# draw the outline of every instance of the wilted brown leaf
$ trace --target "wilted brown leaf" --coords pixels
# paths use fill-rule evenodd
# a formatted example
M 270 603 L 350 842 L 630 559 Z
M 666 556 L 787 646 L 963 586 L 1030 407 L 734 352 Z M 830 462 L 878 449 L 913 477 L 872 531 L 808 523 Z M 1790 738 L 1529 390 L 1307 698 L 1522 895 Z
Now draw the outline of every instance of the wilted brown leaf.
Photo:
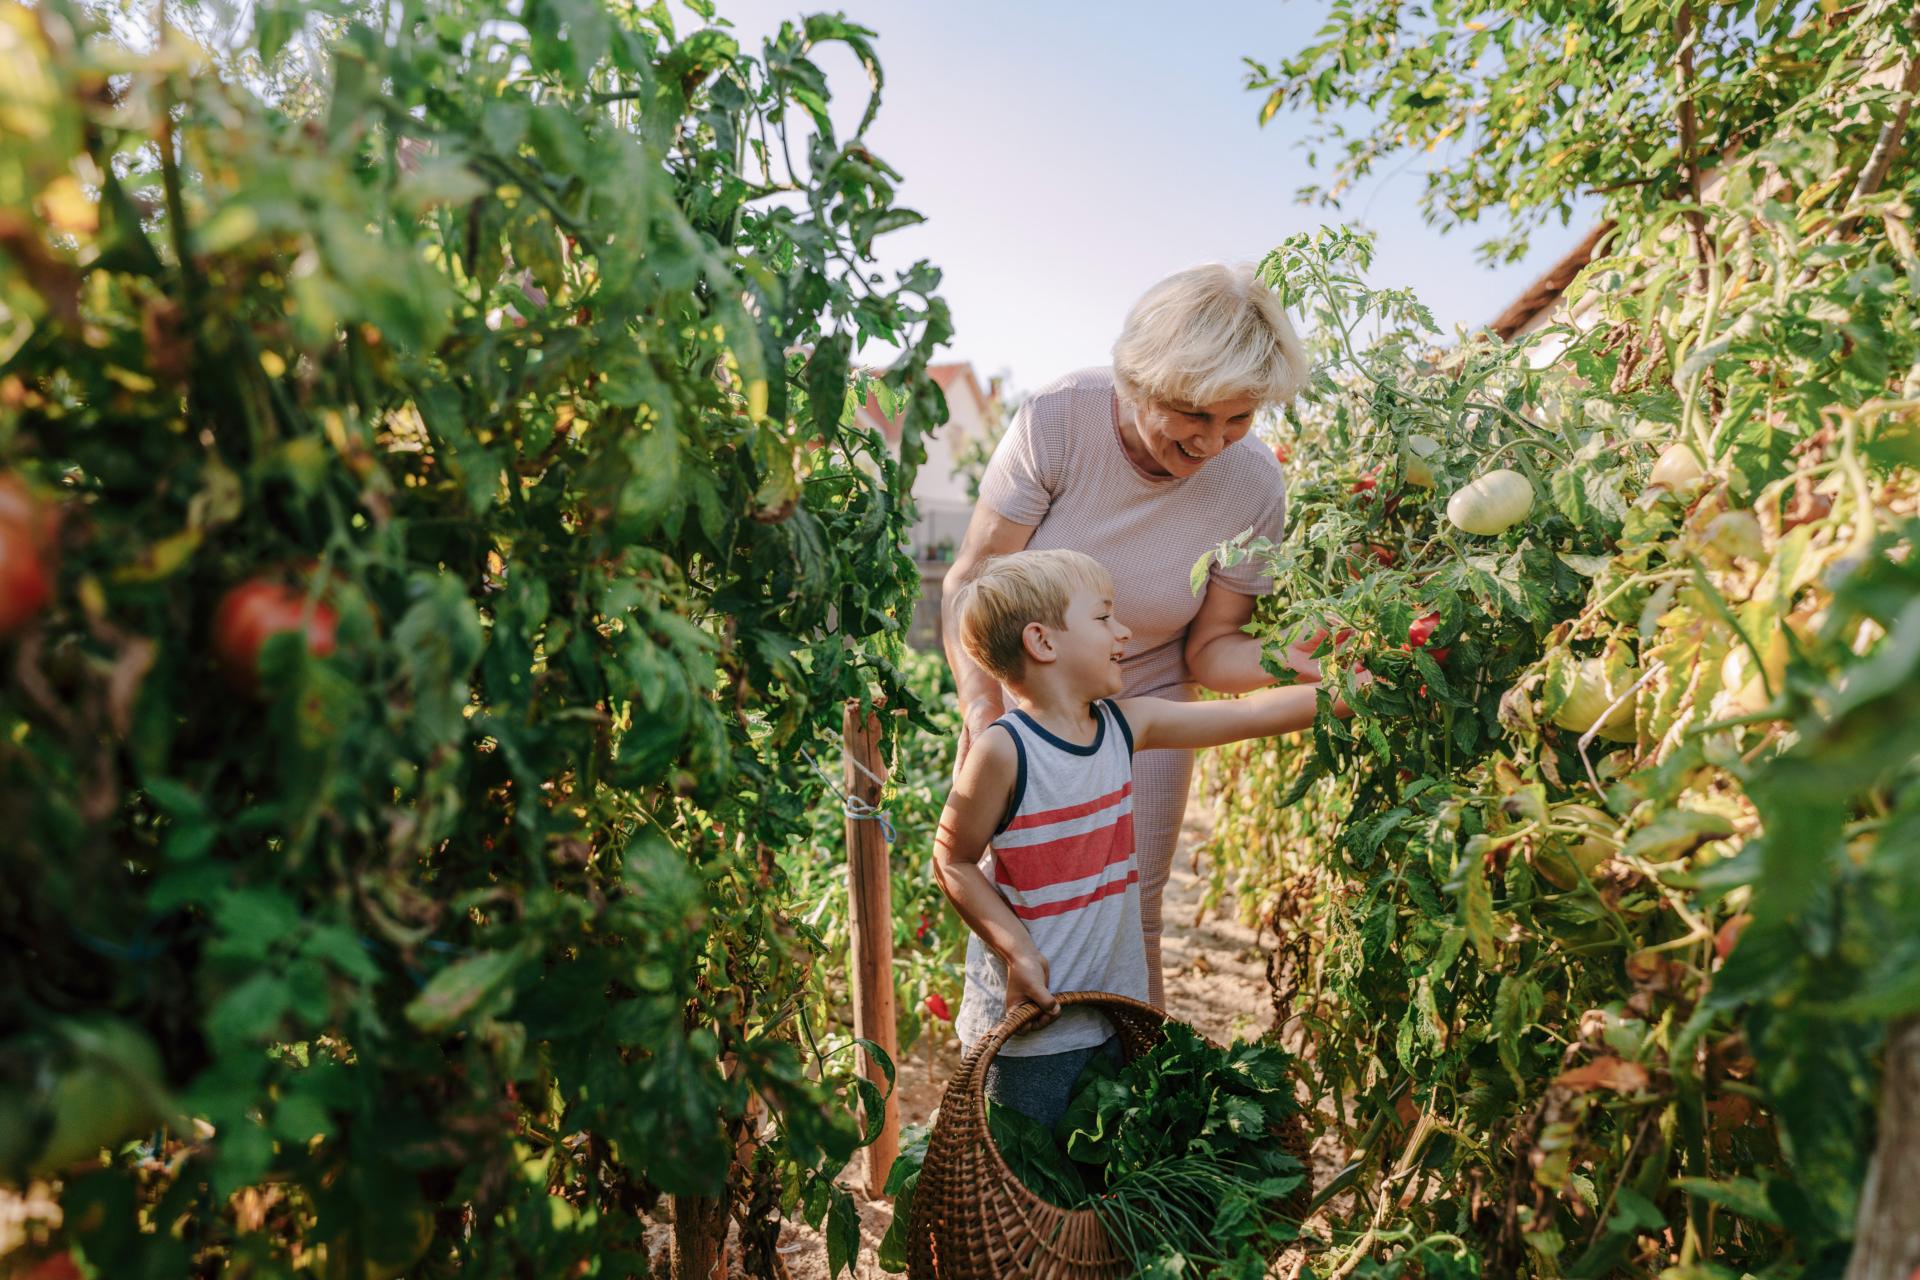
M 1625 1093 L 1637 1092 L 1646 1088 L 1650 1080 L 1649 1073 L 1643 1065 L 1611 1056 L 1597 1058 L 1585 1066 L 1564 1072 L 1554 1080 L 1556 1086 L 1578 1091 L 1603 1088 Z

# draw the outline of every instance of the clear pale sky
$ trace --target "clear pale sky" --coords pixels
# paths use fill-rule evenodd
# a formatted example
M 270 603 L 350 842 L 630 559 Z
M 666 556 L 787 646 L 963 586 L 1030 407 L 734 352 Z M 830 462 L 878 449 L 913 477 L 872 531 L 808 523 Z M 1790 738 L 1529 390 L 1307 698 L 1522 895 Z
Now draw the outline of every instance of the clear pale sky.
M 923 256 L 942 268 L 957 333 L 945 357 L 971 360 L 982 375 L 1009 372 L 1013 388 L 1030 390 L 1078 367 L 1105 363 L 1128 306 L 1151 284 L 1173 270 L 1204 261 L 1255 261 L 1285 236 L 1330 222 L 1356 220 L 1379 237 L 1374 283 L 1413 286 L 1445 328 L 1486 323 L 1584 235 L 1588 223 L 1547 229 L 1522 263 L 1489 270 L 1474 259 L 1473 246 L 1488 236 L 1469 228 L 1444 236 L 1422 223 L 1416 205 L 1422 182 L 1418 165 L 1398 158 L 1335 209 L 1298 204 L 1293 192 L 1316 176 L 1297 145 L 1306 120 L 1282 113 L 1263 129 L 1256 124 L 1261 97 L 1244 89 L 1246 55 L 1269 63 L 1309 42 L 1325 8 L 1324 0 L 1261 4 L 1248 0 L 968 0 L 961 5 L 912 0 L 842 0 L 810 7 L 838 11 L 873 30 L 887 83 L 869 145 L 904 177 L 900 199 L 929 222 L 882 238 L 883 263 L 897 268 Z M 844 135 L 865 103 L 866 75 L 841 45 L 817 54 L 835 92 L 834 119 Z M 806 11 L 788 0 L 717 0 L 749 50 L 784 19 Z

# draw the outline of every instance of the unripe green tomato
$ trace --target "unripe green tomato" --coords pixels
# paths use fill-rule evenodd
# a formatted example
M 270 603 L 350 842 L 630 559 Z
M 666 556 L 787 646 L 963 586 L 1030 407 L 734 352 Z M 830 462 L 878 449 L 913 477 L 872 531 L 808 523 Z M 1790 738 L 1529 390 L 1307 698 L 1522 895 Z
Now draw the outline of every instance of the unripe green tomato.
M 1671 490 L 1678 490 L 1691 485 L 1703 476 L 1704 470 L 1691 447 L 1681 442 L 1667 447 L 1658 458 L 1649 477 L 1649 485 L 1659 485 Z
M 1403 467 L 1406 483 L 1414 487 L 1431 488 L 1434 484 L 1434 474 L 1428 459 L 1438 452 L 1439 444 L 1426 435 L 1410 434 L 1406 441 L 1407 451 Z
M 1612 857 L 1613 847 L 1600 833 L 1611 831 L 1616 825 L 1610 815 L 1591 806 L 1574 803 L 1563 803 L 1552 807 L 1551 820 L 1555 825 L 1585 828 L 1595 834 L 1573 835 L 1556 832 L 1534 855 L 1535 870 L 1545 879 L 1562 890 L 1572 890 L 1578 885 L 1583 874 L 1590 878 L 1593 872 Z
M 1452 495 L 1447 506 L 1447 518 L 1457 528 L 1466 533 L 1482 536 L 1498 535 L 1526 517 L 1531 509 L 1534 497 L 1531 483 L 1522 474 L 1502 467 L 1473 480 Z
M 1763 711 L 1770 703 L 1768 688 L 1778 693 L 1782 686 L 1790 654 L 1785 627 L 1775 626 L 1763 646 L 1763 664 L 1754 664 L 1751 650 L 1744 644 L 1736 642 L 1723 661 L 1720 671 L 1722 686 L 1728 695 L 1727 710 L 1734 715 L 1752 715 Z
M 1583 734 L 1594 727 L 1609 706 L 1639 679 L 1640 673 L 1631 667 L 1610 683 L 1602 660 L 1596 657 L 1581 660 L 1577 669 L 1575 686 L 1551 719 L 1559 727 Z M 1598 736 L 1621 742 L 1635 742 L 1633 699 L 1628 698 L 1610 713 L 1599 729 Z

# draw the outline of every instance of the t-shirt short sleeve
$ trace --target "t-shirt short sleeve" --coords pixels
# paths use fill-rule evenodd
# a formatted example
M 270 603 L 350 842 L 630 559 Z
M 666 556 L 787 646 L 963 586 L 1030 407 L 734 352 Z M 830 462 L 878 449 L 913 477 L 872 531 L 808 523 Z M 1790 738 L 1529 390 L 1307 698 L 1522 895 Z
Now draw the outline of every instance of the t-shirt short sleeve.
M 1060 489 L 1065 449 L 1063 413 L 1049 411 L 1046 393 L 1029 398 L 1015 413 L 985 470 L 980 487 L 980 501 L 1014 523 L 1038 526 L 1046 515 Z
M 1261 571 L 1259 561 L 1249 560 L 1224 569 L 1216 562 L 1210 572 L 1210 582 L 1217 582 L 1229 589 L 1256 598 L 1269 594 L 1273 588 L 1273 578 Z M 1283 477 L 1274 485 L 1271 496 L 1257 516 L 1251 523 L 1251 537 L 1265 539 L 1277 545 L 1284 537 L 1286 509 L 1285 483 Z

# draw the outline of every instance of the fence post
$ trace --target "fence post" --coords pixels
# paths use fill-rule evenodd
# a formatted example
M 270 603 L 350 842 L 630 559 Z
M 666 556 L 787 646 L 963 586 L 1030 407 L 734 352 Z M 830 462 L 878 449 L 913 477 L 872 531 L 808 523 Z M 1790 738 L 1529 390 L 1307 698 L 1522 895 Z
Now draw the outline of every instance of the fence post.
M 893 918 L 887 843 L 879 822 L 850 816 L 846 820 L 855 1035 L 878 1044 L 895 1064 L 899 1062 L 893 971 Z M 877 808 L 885 769 L 879 749 L 880 735 L 878 714 L 863 711 L 856 700 L 847 700 L 843 721 L 845 793 Z M 867 1191 L 870 1197 L 880 1198 L 899 1147 L 899 1109 L 890 1093 L 879 1139 L 865 1150 Z M 864 1049 L 859 1051 L 860 1072 L 885 1093 L 889 1086 L 879 1066 Z

